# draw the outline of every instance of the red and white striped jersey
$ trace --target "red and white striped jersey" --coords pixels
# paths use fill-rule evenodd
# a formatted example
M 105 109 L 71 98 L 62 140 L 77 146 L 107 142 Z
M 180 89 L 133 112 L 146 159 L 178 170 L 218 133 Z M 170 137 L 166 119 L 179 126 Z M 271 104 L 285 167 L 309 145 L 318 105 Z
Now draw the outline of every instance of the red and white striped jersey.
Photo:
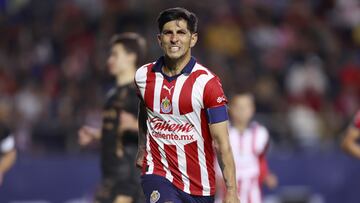
M 229 137 L 234 157 L 235 164 L 236 168 L 236 176 L 238 187 L 238 193 L 240 197 L 240 202 L 245 203 L 261 203 L 261 189 L 260 184 L 262 178 L 267 172 L 267 164 L 265 158 L 265 154 L 269 141 L 269 135 L 267 129 L 261 125 L 256 122 L 252 122 L 243 132 L 239 132 L 235 127 L 229 127 Z M 217 195 L 216 202 L 222 202 L 222 195 L 220 190 L 220 194 Z M 218 167 L 217 173 L 221 173 Z
M 359 130 L 360 128 L 360 109 L 356 114 L 354 118 L 354 122 L 355 128 L 356 126 Z
M 225 105 L 227 100 L 224 94 L 218 77 L 212 73 L 207 68 L 197 63 L 193 57 L 179 76 L 170 79 L 161 72 L 163 58 L 160 59 L 154 63 L 148 64 L 138 69 L 135 76 L 135 82 L 139 90 L 139 95 L 143 100 L 147 109 L 147 139 L 146 152 L 143 167 L 143 174 L 154 174 L 162 176 L 166 178 L 170 181 L 178 188 L 189 194 L 207 196 L 214 195 L 215 189 L 214 152 L 209 130 L 206 109 Z

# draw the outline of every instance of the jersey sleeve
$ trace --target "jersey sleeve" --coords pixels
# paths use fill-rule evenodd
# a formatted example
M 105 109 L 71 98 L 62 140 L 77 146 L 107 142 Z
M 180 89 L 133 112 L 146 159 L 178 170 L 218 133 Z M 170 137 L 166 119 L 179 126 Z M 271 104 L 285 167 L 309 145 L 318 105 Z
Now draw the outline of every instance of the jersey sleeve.
M 208 123 L 212 124 L 228 120 L 227 103 L 227 99 L 224 94 L 220 81 L 217 77 L 215 77 L 209 81 L 205 87 L 204 92 L 204 106 L 206 110 L 207 114 Z
M 268 174 L 269 170 L 268 168 L 268 164 L 266 158 L 265 153 L 261 155 L 260 154 L 259 160 L 260 172 L 259 179 L 259 183 L 262 184 L 264 182 L 265 178 Z
M 267 129 L 264 127 L 262 127 L 261 131 L 262 137 L 259 150 L 260 151 L 259 158 L 260 173 L 259 178 L 260 183 L 263 183 L 265 178 L 268 174 L 269 172 L 268 165 L 266 157 L 266 154 L 268 150 L 269 146 L 269 135 Z
M 226 105 L 228 101 L 223 91 L 221 83 L 219 78 L 218 77 L 214 77 L 207 83 L 204 89 L 204 99 L 203 97 L 204 107 L 205 109 L 218 107 Z

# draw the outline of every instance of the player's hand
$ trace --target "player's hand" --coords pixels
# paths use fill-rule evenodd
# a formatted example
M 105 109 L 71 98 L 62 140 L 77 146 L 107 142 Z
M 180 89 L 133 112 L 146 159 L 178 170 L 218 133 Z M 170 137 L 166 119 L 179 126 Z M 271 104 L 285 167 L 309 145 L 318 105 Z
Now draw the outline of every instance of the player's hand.
M 273 189 L 277 187 L 278 185 L 278 180 L 276 176 L 274 174 L 270 173 L 265 177 L 264 182 L 264 183 L 269 189 Z
M 131 130 L 136 131 L 138 130 L 138 123 L 137 119 L 134 115 L 130 113 L 125 111 L 121 111 L 119 117 L 120 122 L 121 122 L 119 126 L 119 131 L 122 132 L 127 130 Z
M 138 147 L 138 150 L 136 158 L 136 164 L 135 162 L 136 167 L 141 168 L 142 168 L 144 158 L 145 152 L 145 148 L 143 147 Z
M 100 130 L 96 128 L 88 126 L 84 126 L 80 128 L 78 132 L 78 141 L 81 146 L 86 146 L 90 144 L 92 142 L 99 137 L 100 137 Z
M 240 203 L 240 201 L 236 191 L 227 191 L 224 198 L 223 203 Z

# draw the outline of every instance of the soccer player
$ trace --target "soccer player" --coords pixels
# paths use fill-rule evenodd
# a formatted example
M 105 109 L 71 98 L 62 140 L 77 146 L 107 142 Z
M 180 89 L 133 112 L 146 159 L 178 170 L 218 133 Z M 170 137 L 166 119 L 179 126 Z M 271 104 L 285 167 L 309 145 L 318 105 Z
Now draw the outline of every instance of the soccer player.
M 265 155 L 269 140 L 268 130 L 260 124 L 252 120 L 255 110 L 254 99 L 251 93 L 238 93 L 231 98 L 229 104 L 229 111 L 231 119 L 231 125 L 229 128 L 230 141 L 235 159 L 237 184 L 238 184 L 238 192 L 240 196 L 241 203 L 262 203 L 261 192 L 261 186 L 263 182 L 265 184 L 271 189 L 277 186 L 277 180 L 276 176 L 269 172 Z M 221 192 L 222 185 L 218 184 L 218 193 L 216 196 L 217 202 L 221 202 L 222 196 Z
M 0 124 L 0 186 L 2 185 L 4 177 L 7 172 L 14 164 L 16 160 L 17 153 L 15 147 L 15 140 L 14 136 L 10 133 L 10 131 L 6 126 L 1 123 Z
M 195 46 L 198 38 L 197 31 L 197 19 L 196 15 L 183 8 L 170 8 L 161 12 L 158 18 L 158 25 L 159 29 L 158 42 L 164 53 L 156 62 L 145 65 L 137 70 L 135 80 L 141 98 L 139 118 L 139 151 L 137 161 L 138 165 L 142 167 L 142 178 L 141 182 L 147 203 L 164 202 L 170 203 L 214 202 L 215 186 L 214 155 L 213 142 L 217 143 L 217 151 L 227 190 L 225 196 L 224 203 L 238 203 L 237 191 L 234 162 L 228 138 L 227 122 L 228 118 L 226 105 L 227 100 L 223 92 L 219 78 L 199 63 L 191 55 L 191 48 Z
M 350 126 L 347 129 L 345 133 L 345 136 L 342 142 L 342 147 L 346 152 L 350 154 L 356 158 L 360 159 L 360 146 L 359 142 L 360 138 L 360 109 L 356 114 L 354 120 Z
M 78 131 L 80 145 L 85 146 L 96 140 L 101 140 L 101 158 L 102 182 L 100 187 L 95 196 L 96 202 L 106 203 L 110 202 L 121 203 L 126 203 L 143 202 L 140 181 L 140 172 L 135 164 L 135 159 L 137 151 L 138 121 L 137 122 L 138 104 L 138 98 L 136 94 L 136 88 L 133 82 L 136 68 L 144 56 L 145 46 L 145 39 L 136 33 L 124 33 L 119 35 L 115 35 L 111 40 L 111 53 L 108 59 L 107 63 L 109 71 L 116 79 L 117 85 L 109 91 L 103 111 L 103 121 L 101 130 L 88 126 L 84 126 Z

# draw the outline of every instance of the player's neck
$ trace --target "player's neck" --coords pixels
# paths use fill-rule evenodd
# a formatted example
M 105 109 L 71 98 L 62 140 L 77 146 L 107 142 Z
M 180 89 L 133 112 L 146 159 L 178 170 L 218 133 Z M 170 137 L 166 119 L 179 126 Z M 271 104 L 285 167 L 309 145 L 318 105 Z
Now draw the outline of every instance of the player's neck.
M 174 76 L 180 74 L 181 72 L 189 62 L 191 58 L 191 54 L 189 53 L 178 59 L 171 59 L 165 56 L 164 58 L 164 62 L 163 73 L 171 77 L 172 76 Z
M 134 68 L 130 68 L 126 71 L 121 73 L 116 76 L 116 80 L 117 86 L 124 86 L 133 82 L 134 80 L 135 74 L 135 70 Z

